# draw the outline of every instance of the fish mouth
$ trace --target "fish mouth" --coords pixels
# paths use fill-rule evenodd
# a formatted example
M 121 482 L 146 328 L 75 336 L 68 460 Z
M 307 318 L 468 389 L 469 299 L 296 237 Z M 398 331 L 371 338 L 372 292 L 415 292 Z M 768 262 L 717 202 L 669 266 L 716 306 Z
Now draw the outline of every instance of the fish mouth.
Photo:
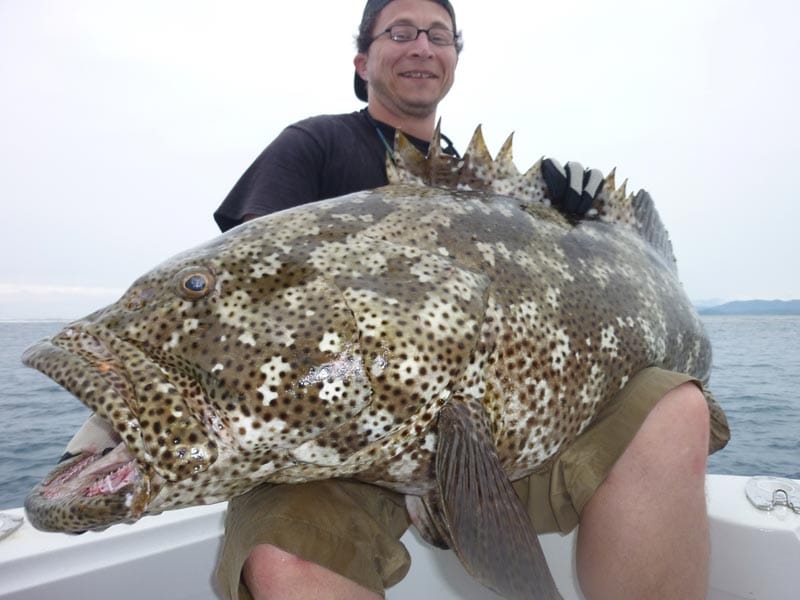
M 151 466 L 152 460 L 146 447 L 137 415 L 136 389 L 117 351 L 99 337 L 77 327 L 69 327 L 51 339 L 44 339 L 27 349 L 23 355 L 23 363 L 38 370 L 66 389 L 94 412 L 68 444 L 64 455 L 57 465 L 27 496 L 25 506 L 29 520 L 36 528 L 47 531 L 80 532 L 91 529 L 102 529 L 114 523 L 137 520 L 143 513 L 163 482 Z

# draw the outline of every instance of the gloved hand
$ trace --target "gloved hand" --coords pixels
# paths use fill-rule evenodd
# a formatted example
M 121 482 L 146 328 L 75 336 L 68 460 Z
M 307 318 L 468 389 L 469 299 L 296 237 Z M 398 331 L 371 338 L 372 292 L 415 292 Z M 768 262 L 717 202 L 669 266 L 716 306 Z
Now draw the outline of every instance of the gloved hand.
M 553 206 L 566 215 L 578 218 L 582 217 L 592 208 L 593 202 L 602 189 L 604 182 L 603 174 L 597 169 L 584 169 L 579 162 L 568 162 L 565 169 L 556 159 L 547 158 L 542 161 L 542 174 L 548 189 L 548 196 Z

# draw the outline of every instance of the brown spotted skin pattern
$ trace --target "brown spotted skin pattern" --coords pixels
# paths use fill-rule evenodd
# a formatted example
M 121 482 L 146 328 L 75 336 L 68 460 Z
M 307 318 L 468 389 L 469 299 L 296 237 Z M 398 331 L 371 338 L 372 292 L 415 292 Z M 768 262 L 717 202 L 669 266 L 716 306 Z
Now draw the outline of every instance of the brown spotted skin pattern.
M 297 208 L 246 223 L 204 245 L 169 260 L 135 282 L 118 302 L 74 323 L 57 336 L 32 346 L 23 360 L 53 378 L 113 425 L 136 464 L 133 482 L 107 495 L 60 497 L 61 466 L 30 495 L 26 504 L 33 523 L 40 528 L 73 531 L 100 527 L 168 509 L 231 498 L 262 482 L 295 482 L 344 476 L 356 477 L 414 495 L 432 490 L 437 413 L 454 394 L 484 404 L 502 464 L 511 477 L 524 476 L 559 453 L 588 425 L 607 400 L 641 367 L 656 365 L 708 378 L 711 347 L 682 289 L 670 258 L 651 247 L 633 225 L 602 220 L 613 204 L 607 194 L 598 218 L 571 223 L 540 199 L 517 199 L 496 192 L 476 191 L 462 182 L 456 191 L 405 182 Z

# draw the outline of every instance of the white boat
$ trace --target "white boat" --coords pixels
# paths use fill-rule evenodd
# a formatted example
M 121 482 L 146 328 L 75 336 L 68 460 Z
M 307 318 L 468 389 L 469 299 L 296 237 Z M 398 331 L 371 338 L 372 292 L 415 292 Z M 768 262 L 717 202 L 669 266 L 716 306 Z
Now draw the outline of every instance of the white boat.
M 212 585 L 212 574 L 220 544 L 226 505 L 222 503 L 167 512 L 162 515 L 144 518 L 132 525 L 117 525 L 99 533 L 91 532 L 78 536 L 39 532 L 26 522 L 0 542 L 0 600 L 69 600 L 86 598 L 200 600 L 219 598 Z M 767 479 L 711 475 L 706 478 L 712 547 L 709 600 L 790 600 L 800 598 L 800 481 L 782 480 L 771 488 Z M 414 560 L 408 577 L 387 592 L 388 600 L 417 600 L 421 598 L 481 600 L 500 598 L 470 579 L 451 552 L 434 549 L 427 545 L 411 530 L 403 538 Z M 574 576 L 574 534 L 566 536 L 550 534 L 540 538 L 556 581 L 565 600 L 583 600 Z M 6 510 L 7 522 L 24 517 L 23 508 Z M 746 494 L 748 486 L 755 502 L 763 505 L 760 510 Z M 754 492 L 761 492 L 761 499 L 755 498 Z

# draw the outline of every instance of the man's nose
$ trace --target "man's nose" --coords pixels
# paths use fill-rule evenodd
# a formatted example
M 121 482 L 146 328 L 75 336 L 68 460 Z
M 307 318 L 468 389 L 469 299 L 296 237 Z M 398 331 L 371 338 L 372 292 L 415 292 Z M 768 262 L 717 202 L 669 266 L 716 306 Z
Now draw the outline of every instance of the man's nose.
M 412 54 L 416 55 L 429 57 L 433 55 L 433 45 L 430 41 L 427 32 L 423 31 L 419 31 L 417 38 L 411 42 L 412 46 Z

